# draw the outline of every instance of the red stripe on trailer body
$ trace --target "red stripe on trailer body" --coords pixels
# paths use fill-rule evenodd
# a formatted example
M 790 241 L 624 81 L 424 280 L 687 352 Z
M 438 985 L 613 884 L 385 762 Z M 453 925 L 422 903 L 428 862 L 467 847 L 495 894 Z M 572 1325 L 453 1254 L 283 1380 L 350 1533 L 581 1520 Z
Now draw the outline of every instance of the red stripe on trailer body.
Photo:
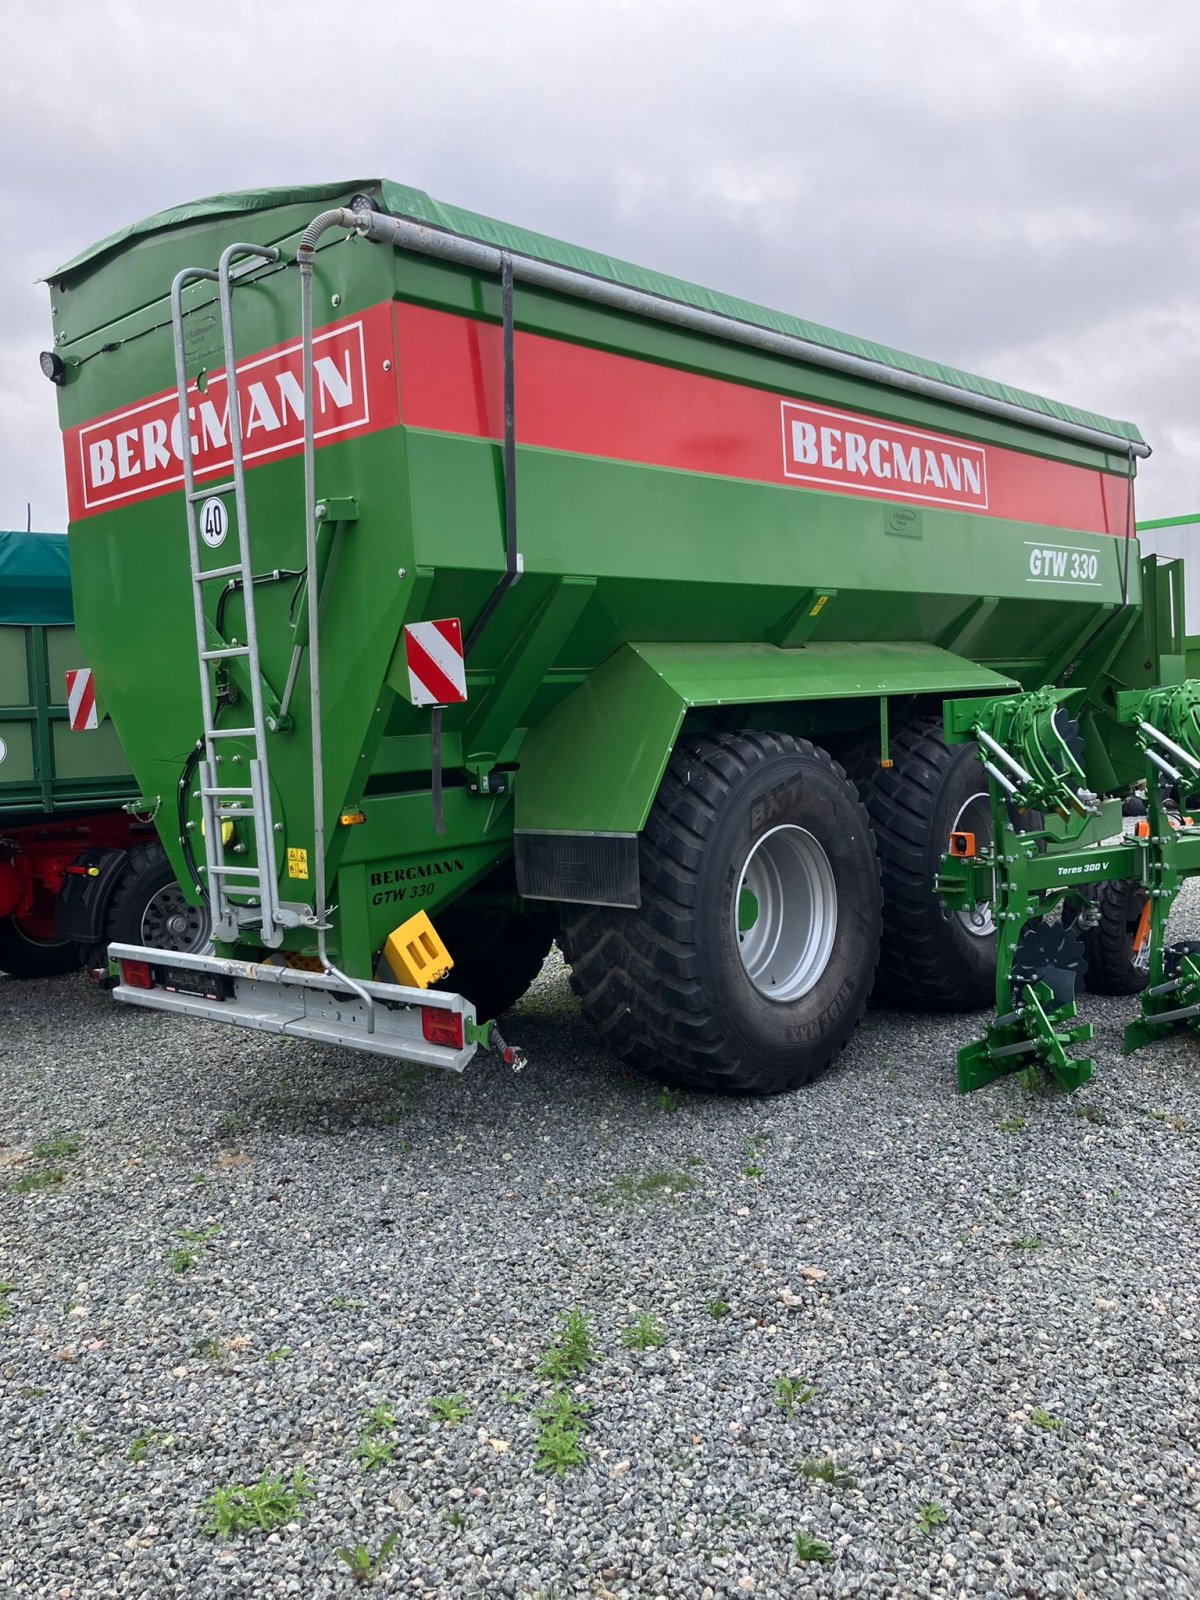
M 988 516 L 1121 536 L 1126 532 L 1127 480 L 1124 476 L 882 420 L 864 413 L 815 405 L 734 382 L 518 330 L 515 335 L 516 428 L 521 445 L 715 475 L 942 507 Z M 493 324 L 400 301 L 395 307 L 402 421 L 408 427 L 494 439 L 503 437 L 501 328 Z M 792 442 L 797 421 L 802 455 L 815 454 L 815 461 L 798 460 Z

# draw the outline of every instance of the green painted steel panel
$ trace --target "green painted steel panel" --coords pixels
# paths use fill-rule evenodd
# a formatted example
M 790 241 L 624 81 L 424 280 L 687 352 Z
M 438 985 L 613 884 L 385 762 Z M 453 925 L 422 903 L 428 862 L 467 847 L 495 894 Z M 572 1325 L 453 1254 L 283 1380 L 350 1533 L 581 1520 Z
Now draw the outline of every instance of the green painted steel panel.
M 630 643 L 620 649 L 528 734 L 521 748 L 521 781 L 517 791 L 515 820 L 517 829 L 540 832 L 640 832 L 688 710 L 694 707 L 793 705 L 806 702 L 849 699 L 876 703 L 880 697 L 1003 691 L 1017 686 L 1010 679 L 936 647 L 915 641 L 845 642 L 814 644 L 794 651 L 762 643 Z

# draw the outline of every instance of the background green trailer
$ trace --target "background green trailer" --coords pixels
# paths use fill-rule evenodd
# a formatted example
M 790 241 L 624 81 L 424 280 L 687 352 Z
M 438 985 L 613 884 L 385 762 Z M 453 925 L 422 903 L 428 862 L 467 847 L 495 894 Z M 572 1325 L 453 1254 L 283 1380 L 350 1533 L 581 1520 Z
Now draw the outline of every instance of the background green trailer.
M 0 969 L 20 978 L 68 972 L 87 959 L 101 960 L 104 944 L 117 934 L 170 943 L 186 927 L 185 948 L 203 947 L 204 910 L 189 906 L 179 894 L 149 818 L 140 818 L 124 809 L 138 791 L 110 720 L 100 714 L 74 627 L 66 535 L 0 532 Z
M 219 196 L 126 228 L 51 275 L 55 340 L 42 365 L 58 385 L 82 642 L 172 864 L 191 895 L 212 905 L 219 954 L 165 965 L 123 944 L 120 999 L 460 1067 L 491 1033 L 477 1023 L 520 995 L 558 927 L 584 1009 L 613 1047 L 668 1079 L 765 1093 L 801 1082 L 837 1053 L 875 987 L 910 1004 L 980 1006 L 996 983 L 994 901 L 974 876 L 947 913 L 934 885 L 951 832 L 990 851 L 995 780 L 942 729 L 945 704 L 968 696 L 983 705 L 1057 685 L 1071 700 L 1048 724 L 1051 767 L 1084 809 L 1145 777 L 1141 731 L 1121 714 L 1119 695 L 1183 679 L 1180 568 L 1140 560 L 1132 518 L 1135 465 L 1148 451 L 1136 428 L 460 211 L 384 180 Z M 445 960 L 418 913 L 430 913 L 455 963 L 445 992 L 423 984 Z

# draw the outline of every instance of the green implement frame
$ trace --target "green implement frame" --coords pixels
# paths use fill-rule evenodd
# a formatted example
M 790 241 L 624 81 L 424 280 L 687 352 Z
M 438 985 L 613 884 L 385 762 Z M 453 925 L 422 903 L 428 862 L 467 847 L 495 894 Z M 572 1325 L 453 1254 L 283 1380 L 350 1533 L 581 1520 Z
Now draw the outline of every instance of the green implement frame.
M 1141 996 L 1141 1015 L 1124 1030 L 1126 1053 L 1181 1025 L 1197 1031 L 1200 1019 L 1200 947 L 1167 945 L 1167 920 L 1184 879 L 1200 873 L 1200 827 L 1166 809 L 1166 798 L 1175 789 L 1181 800 L 1200 789 L 1200 681 L 1187 680 L 1172 687 L 1118 694 L 1116 720 L 1133 733 L 1145 764 L 1147 819 L 1130 838 L 1123 834 L 1120 802 L 1101 799 L 1083 787 L 1083 772 L 1065 734 L 1063 713 L 1078 693 L 1050 688 L 1019 696 L 946 702 L 945 725 L 949 742 L 977 741 L 987 780 L 995 844 L 979 851 L 968 836 L 954 836 L 936 884 L 947 908 L 961 910 L 990 900 L 997 928 L 996 1014 L 979 1040 L 958 1051 L 958 1083 L 964 1092 L 1031 1065 L 1041 1064 L 1068 1091 L 1092 1076 L 1093 1061 L 1068 1055 L 1069 1047 L 1092 1038 L 1091 1023 L 1075 1023 L 1074 973 L 1049 920 L 1057 911 L 1066 926 L 1096 915 L 1088 890 L 1108 880 L 1132 880 L 1146 890 L 1149 981 Z M 1039 962 L 1021 964 L 1018 954 L 1023 940 L 1040 921 Z

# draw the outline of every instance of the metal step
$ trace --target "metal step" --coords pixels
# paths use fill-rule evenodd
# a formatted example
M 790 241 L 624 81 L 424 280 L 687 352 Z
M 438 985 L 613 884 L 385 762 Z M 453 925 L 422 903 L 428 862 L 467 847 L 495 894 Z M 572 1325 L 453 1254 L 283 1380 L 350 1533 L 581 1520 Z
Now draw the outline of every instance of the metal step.
M 212 661 L 249 656 L 251 653 L 249 645 L 235 645 L 200 651 L 200 658 L 204 661 Z

